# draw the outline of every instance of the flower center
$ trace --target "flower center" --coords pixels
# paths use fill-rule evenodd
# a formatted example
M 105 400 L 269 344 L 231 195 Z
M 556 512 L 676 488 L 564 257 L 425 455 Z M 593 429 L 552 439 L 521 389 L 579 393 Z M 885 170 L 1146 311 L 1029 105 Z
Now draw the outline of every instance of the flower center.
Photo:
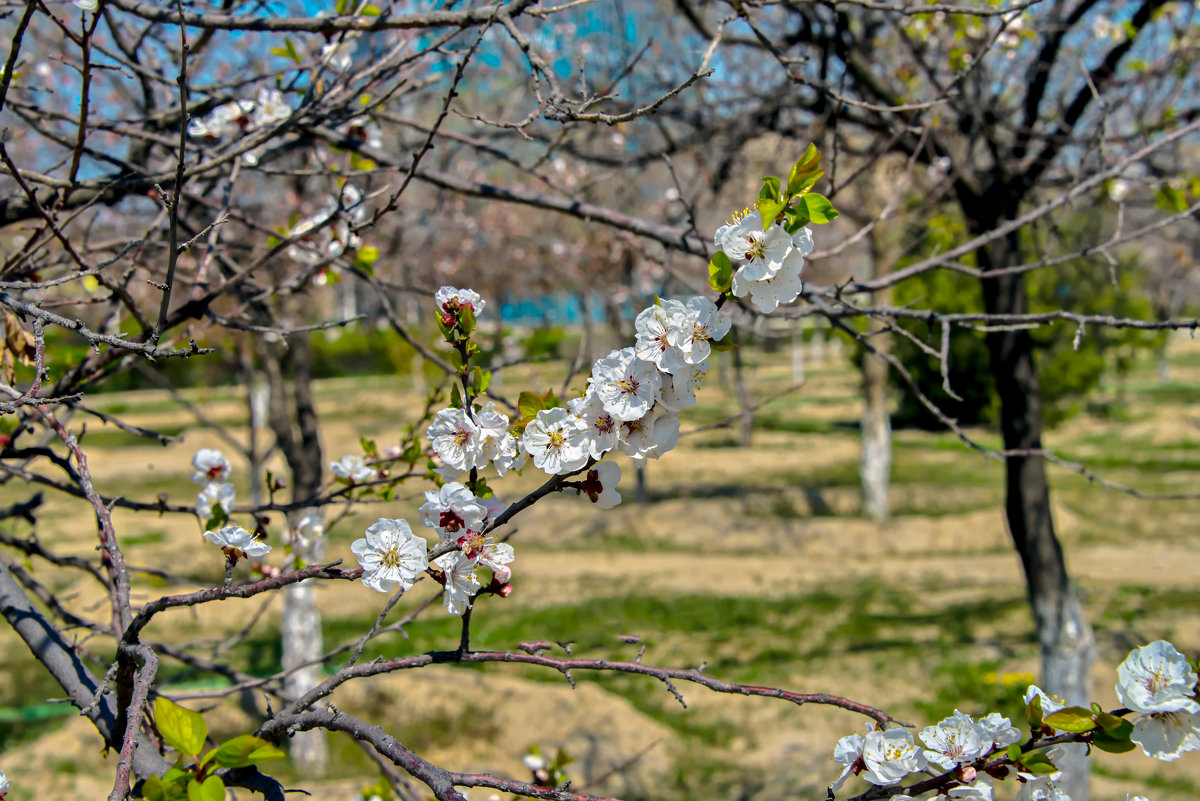
M 566 438 L 561 430 L 556 429 L 548 432 L 548 439 L 547 450 L 558 451 L 562 449 L 566 443 Z
M 459 515 L 452 510 L 447 510 L 442 512 L 439 518 L 439 527 L 448 532 L 455 532 L 462 528 L 464 521 Z
M 617 382 L 616 386 L 621 394 L 630 395 L 636 395 L 639 388 L 640 384 L 636 378 L 632 376 L 628 376 Z

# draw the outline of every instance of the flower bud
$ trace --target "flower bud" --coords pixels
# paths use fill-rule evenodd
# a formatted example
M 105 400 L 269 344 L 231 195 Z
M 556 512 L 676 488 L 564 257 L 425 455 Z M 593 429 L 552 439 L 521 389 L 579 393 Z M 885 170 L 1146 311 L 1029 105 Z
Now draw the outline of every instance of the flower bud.
M 494 567 L 493 574 L 495 582 L 499 584 L 508 584 L 512 575 L 512 571 L 510 567 L 502 565 L 495 568 Z
M 512 585 L 507 583 L 500 587 L 497 593 L 500 597 L 508 597 L 515 591 Z

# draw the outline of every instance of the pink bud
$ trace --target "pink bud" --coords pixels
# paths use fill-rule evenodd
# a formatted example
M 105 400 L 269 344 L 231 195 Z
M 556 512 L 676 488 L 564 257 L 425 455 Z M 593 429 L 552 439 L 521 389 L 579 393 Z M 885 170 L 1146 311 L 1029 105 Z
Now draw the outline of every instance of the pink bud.
M 506 584 L 510 581 L 512 574 L 512 570 L 507 566 L 499 566 L 493 570 L 494 579 L 497 583 Z
M 513 585 L 505 583 L 496 593 L 502 597 L 509 597 L 514 591 Z

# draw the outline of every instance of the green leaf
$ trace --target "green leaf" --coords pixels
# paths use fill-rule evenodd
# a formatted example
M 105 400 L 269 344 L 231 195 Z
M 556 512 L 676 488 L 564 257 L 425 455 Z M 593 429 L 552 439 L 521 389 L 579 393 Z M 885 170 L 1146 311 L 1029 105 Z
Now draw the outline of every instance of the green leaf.
M 781 183 L 779 178 L 774 176 L 764 176 L 762 179 L 763 184 L 758 194 L 758 199 L 763 200 L 782 200 L 781 187 Z
M 360 437 L 360 445 L 364 453 L 365 454 L 373 458 L 378 458 L 378 453 L 377 444 L 374 440 L 368 439 L 364 437 Z
M 142 797 L 147 801 L 167 801 L 166 788 L 163 781 L 157 775 L 151 775 L 145 781 L 142 786 Z
M 377 261 L 380 255 L 378 248 L 371 246 L 366 246 L 361 248 L 357 251 L 356 260 L 359 264 L 372 265 Z
M 1096 721 L 1105 736 L 1112 738 L 1123 740 L 1129 740 L 1133 730 L 1133 724 L 1129 721 L 1125 719 L 1105 712 L 1102 712 L 1095 716 Z
M 735 342 L 734 344 L 728 336 L 724 339 L 720 340 L 710 340 L 710 346 L 711 350 L 718 352 L 733 351 L 737 346 Z
M 360 9 L 359 13 L 364 16 L 378 16 L 382 13 L 380 9 L 372 5 L 367 5 Z
M 182 754 L 195 757 L 202 750 L 207 736 L 207 727 L 202 717 L 197 713 L 178 705 L 166 698 L 160 696 L 155 700 L 154 709 L 156 723 L 160 734 L 167 743 Z
M 722 251 L 717 251 L 711 259 L 708 267 L 710 287 L 718 293 L 722 294 L 730 290 L 733 276 L 733 265 L 728 256 Z
M 275 746 L 263 740 L 252 735 L 242 735 L 233 738 L 223 743 L 211 752 L 211 757 L 217 766 L 224 768 L 236 768 L 257 764 L 268 760 L 286 758 L 286 754 Z
M 554 392 L 553 389 L 549 389 L 542 397 L 546 409 L 550 409 L 561 406 L 562 404 L 560 400 Z
M 1093 714 L 1091 710 L 1083 707 L 1076 706 L 1063 709 L 1046 716 L 1043 722 L 1054 729 L 1065 732 L 1078 733 L 1090 731 L 1096 728 L 1096 723 L 1093 719 Z
M 1029 702 L 1026 709 L 1026 719 L 1030 726 L 1033 733 L 1035 734 L 1041 730 L 1043 722 L 1043 715 L 1042 704 L 1040 695 L 1035 695 Z
M 472 380 L 472 394 L 477 396 L 483 394 L 487 389 L 490 384 L 492 375 L 490 371 L 486 371 L 477 366 L 473 369 Z
M 1122 753 L 1126 753 L 1135 749 L 1136 745 L 1129 739 L 1118 738 L 1102 733 L 1098 733 L 1093 738 L 1091 742 L 1097 748 L 1106 752 L 1118 754 Z
M 220 777 L 214 775 L 206 778 L 202 784 L 194 779 L 187 784 L 187 795 L 188 801 L 225 801 L 225 785 Z
M 357 171 L 371 171 L 375 169 L 376 163 L 372 160 L 352 150 L 350 157 L 350 162 L 351 168 Z
M 1025 755 L 1022 760 L 1021 765 L 1027 772 L 1034 773 L 1048 774 L 1057 772 L 1058 768 L 1054 764 L 1043 752 L 1037 751 Z
M 1164 210 L 1174 212 L 1182 212 L 1186 210 L 1188 206 L 1186 196 L 1179 190 L 1170 184 L 1163 184 L 1156 194 L 1155 205 Z
M 459 384 L 457 382 L 452 385 L 450 401 L 448 402 L 452 408 L 463 408 L 463 400 Z
M 810 144 L 803 155 L 793 166 L 790 171 L 787 186 L 788 194 L 792 196 L 803 194 L 812 187 L 825 171 L 820 168 L 822 157 L 814 144 Z
M 777 216 L 784 210 L 786 204 L 783 200 L 761 199 L 756 202 L 756 207 L 760 213 L 763 221 L 763 230 L 767 230 L 774 222 Z
M 820 194 L 810 192 L 801 198 L 801 202 L 807 215 L 812 222 L 819 224 L 827 223 L 839 216 L 839 212 L 835 209 L 829 200 Z
M 1008 747 L 1006 752 L 1009 759 L 1014 763 L 1018 763 L 1020 760 L 1022 755 L 1020 746 L 1016 744 L 1013 744 Z
M 537 412 L 546 408 L 545 401 L 541 396 L 529 391 L 522 391 L 519 396 L 518 401 L 518 410 L 522 418 L 531 418 L 535 417 Z

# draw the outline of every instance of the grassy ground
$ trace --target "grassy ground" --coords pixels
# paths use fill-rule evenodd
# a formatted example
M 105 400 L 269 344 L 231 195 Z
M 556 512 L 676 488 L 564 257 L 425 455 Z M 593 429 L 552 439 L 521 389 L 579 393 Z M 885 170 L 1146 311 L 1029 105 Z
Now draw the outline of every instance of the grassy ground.
M 856 376 L 847 365 L 829 362 L 809 371 L 803 388 L 762 410 L 751 450 L 739 449 L 729 428 L 686 435 L 677 450 L 646 469 L 647 504 L 632 504 L 633 470 L 622 480 L 626 504 L 606 514 L 576 496 L 550 498 L 517 519 L 515 596 L 480 603 L 473 630 L 476 647 L 510 649 L 525 640 L 571 641 L 576 655 L 631 659 L 639 650 L 620 635 L 640 636 L 648 664 L 705 668 L 721 679 L 833 693 L 883 707 L 900 719 L 926 726 L 955 710 L 1019 712 L 1019 697 L 1038 667 L 1019 566 L 1001 519 L 1002 467 L 945 435 L 897 431 L 890 522 L 876 525 L 859 518 Z M 570 752 L 575 787 L 639 798 L 820 798 L 836 770 L 829 758 L 835 738 L 863 727 L 850 713 L 728 696 L 681 685 L 686 710 L 662 685 L 639 677 L 577 674 L 575 691 L 557 673 L 489 666 L 441 668 L 354 684 L 333 697 L 338 707 L 375 718 L 423 755 L 455 768 L 525 775 L 519 760 L 530 746 Z M 1113 669 L 1132 645 L 1167 636 L 1192 655 L 1200 651 L 1200 565 L 1194 546 L 1200 501 L 1143 501 L 1098 487 L 1076 474 L 1051 470 L 1058 530 L 1097 634 L 1096 701 L 1115 706 Z M 1172 347 L 1172 380 L 1160 383 L 1149 364 L 1103 394 L 1112 402 L 1107 418 L 1079 416 L 1049 434 L 1049 446 L 1115 480 L 1155 493 L 1195 491 L 1200 463 L 1200 347 L 1181 339 Z M 9 799 L 97 796 L 111 787 L 113 757 L 102 759 L 86 723 L 43 701 L 59 694 L 10 631 L 0 631 L 0 765 L 17 784 Z M 188 462 L 196 448 L 222 446 L 212 433 L 197 427 L 161 392 L 91 398 L 93 405 L 184 440 L 163 448 L 112 427 L 90 424 L 84 440 L 101 491 L 144 500 L 192 501 Z M 359 436 L 394 443 L 422 402 L 398 379 L 374 377 L 323 382 L 319 388 L 326 462 L 356 449 Z M 147 634 L 210 652 L 262 611 L 260 622 L 229 653 L 241 667 L 266 674 L 278 669 L 277 602 L 258 600 L 164 614 Z M 118 513 L 117 526 L 133 564 L 168 567 L 206 585 L 220 580 L 220 559 L 202 544 L 191 516 Z M 1200 797 L 1200 758 L 1165 764 L 1130 755 L 1098 760 L 1094 799 L 1122 799 L 1131 791 L 1159 800 Z M 357 585 L 321 588 L 326 645 L 352 641 L 379 612 L 383 598 Z M 352 743 L 331 737 L 335 758 L 326 780 L 300 779 L 297 765 L 278 765 L 275 772 L 328 799 L 349 798 L 374 775 L 367 757 Z M 36 532 L 46 543 L 92 556 L 94 522 L 83 504 L 51 497 Z M 368 649 L 368 656 L 419 652 L 456 643 L 458 625 L 438 608 Z M 412 486 L 388 503 L 358 504 L 332 530 L 328 556 L 352 560 L 348 546 L 376 516 L 416 517 L 420 488 Z M 97 615 L 104 598 L 98 589 L 40 563 L 35 570 L 72 609 Z M 718 367 L 684 425 L 685 432 L 725 417 L 732 409 L 726 371 Z M 245 399 L 234 388 L 196 398 L 211 418 L 244 437 Z M 790 381 L 787 354 L 748 354 L 756 395 Z M 220 734 L 253 730 L 253 717 L 232 701 L 205 712 Z M 506 376 L 500 392 L 556 384 L 557 365 L 540 365 L 535 376 Z M 510 500 L 539 482 L 529 470 L 513 481 L 493 482 L 500 496 Z M 34 489 L 11 482 L 0 487 L 0 505 L 26 498 Z M 164 681 L 194 689 L 196 678 L 166 663 Z M 165 591 L 143 574 L 134 587 L 139 602 Z M 240 499 L 248 497 L 245 478 L 234 465 Z M 101 659 L 109 646 L 97 640 L 87 644 Z M 995 445 L 995 434 L 978 430 L 979 441 Z

